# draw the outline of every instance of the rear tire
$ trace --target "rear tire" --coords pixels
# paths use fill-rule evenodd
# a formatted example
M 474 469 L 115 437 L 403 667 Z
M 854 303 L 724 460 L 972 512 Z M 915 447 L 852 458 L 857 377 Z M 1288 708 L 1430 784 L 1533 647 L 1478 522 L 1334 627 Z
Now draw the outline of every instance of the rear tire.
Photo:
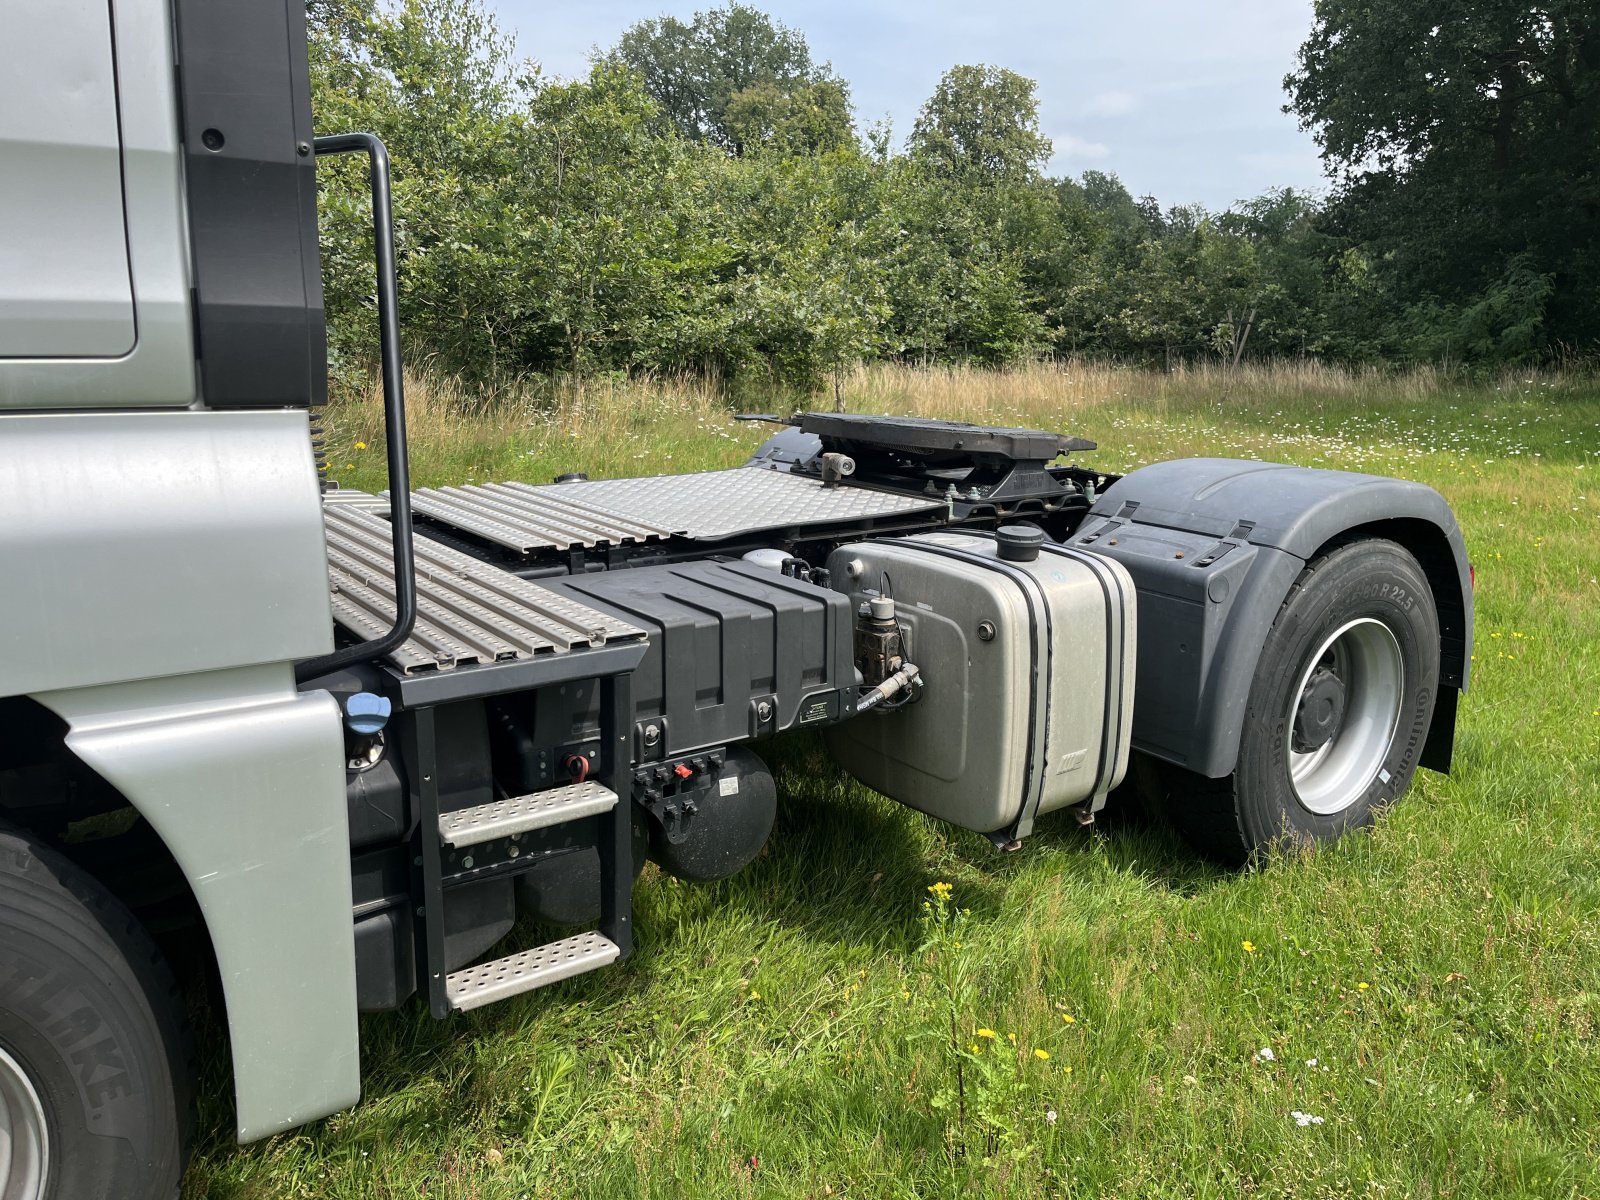
M 1241 863 L 1275 848 L 1305 848 L 1332 841 L 1350 829 L 1370 825 L 1378 812 L 1409 788 L 1432 718 L 1439 672 L 1439 624 L 1431 589 L 1417 561 L 1396 543 L 1370 538 L 1336 547 L 1311 562 L 1289 592 L 1266 640 L 1251 684 L 1235 771 L 1225 779 L 1206 779 L 1167 764 L 1145 763 L 1145 779 L 1153 776 L 1173 822 L 1200 851 L 1228 863 Z
M 60 855 L 11 830 L 0 828 L 0 1196 L 5 1200 L 171 1200 L 179 1187 L 191 1119 L 194 1065 L 179 991 L 153 942 L 131 914 L 96 881 Z

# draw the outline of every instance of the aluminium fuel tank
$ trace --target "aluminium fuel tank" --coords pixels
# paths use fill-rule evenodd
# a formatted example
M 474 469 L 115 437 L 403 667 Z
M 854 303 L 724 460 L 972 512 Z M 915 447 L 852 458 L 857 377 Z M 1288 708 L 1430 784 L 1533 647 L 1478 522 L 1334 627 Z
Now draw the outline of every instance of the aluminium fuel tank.
M 897 708 L 885 706 L 829 729 L 827 740 L 834 759 L 865 784 L 909 806 L 965 828 L 1013 839 L 1028 834 L 1037 815 L 1074 804 L 1097 810 L 1126 772 L 1133 702 L 1136 618 L 1134 587 L 1125 569 L 1108 559 L 1043 540 L 1016 562 L 1002 557 L 996 535 L 945 532 L 841 545 L 827 562 L 834 586 L 848 593 L 855 608 L 876 596 L 893 595 L 909 661 L 919 667 L 923 684 L 913 700 Z

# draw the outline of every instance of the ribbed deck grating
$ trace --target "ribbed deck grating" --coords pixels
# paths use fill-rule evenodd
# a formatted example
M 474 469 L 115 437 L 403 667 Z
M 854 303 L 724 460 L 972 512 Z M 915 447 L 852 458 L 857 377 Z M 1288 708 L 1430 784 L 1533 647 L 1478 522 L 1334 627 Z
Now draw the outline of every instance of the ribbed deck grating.
M 411 637 L 389 656 L 404 673 L 445 670 L 462 665 L 508 661 L 621 639 L 643 638 L 642 630 L 457 551 L 418 536 L 415 543 L 419 616 Z M 391 626 L 396 608 L 390 528 L 385 519 L 353 503 L 324 506 L 333 615 L 338 623 L 362 639 L 378 638 Z
M 680 535 L 696 540 L 713 541 L 762 530 L 800 528 L 933 511 L 944 507 L 944 501 L 844 485 L 829 487 L 817 480 L 761 467 L 742 467 L 712 472 L 534 486 L 516 483 L 419 490 L 412 495 L 413 508 L 421 514 L 518 552 L 646 541 Z
M 446 844 L 460 848 L 570 821 L 608 811 L 617 804 L 617 796 L 612 790 L 594 781 L 584 781 L 539 792 L 444 813 L 439 817 L 440 839 Z
M 446 992 L 450 1006 L 457 1011 L 465 1011 L 557 982 L 611 963 L 620 956 L 619 947 L 599 932 L 587 932 L 448 974 L 446 978 Z
M 417 490 L 411 500 L 415 512 L 520 552 L 543 548 L 570 548 L 664 539 L 686 531 L 639 521 L 594 505 L 581 503 L 569 494 L 572 484 L 535 487 L 519 483 L 507 483 Z

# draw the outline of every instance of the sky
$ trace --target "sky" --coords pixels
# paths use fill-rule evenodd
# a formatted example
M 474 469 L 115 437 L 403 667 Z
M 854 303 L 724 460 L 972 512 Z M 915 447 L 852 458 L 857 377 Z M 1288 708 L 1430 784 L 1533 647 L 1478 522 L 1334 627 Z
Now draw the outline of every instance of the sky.
M 816 61 L 828 61 L 850 84 L 858 129 L 887 118 L 900 145 L 944 70 L 959 63 L 990 63 L 1037 80 L 1041 129 L 1055 144 L 1048 173 L 1077 175 L 1088 168 L 1116 173 L 1134 195 L 1152 194 L 1164 205 L 1198 202 L 1216 210 L 1275 186 L 1319 190 L 1324 181 L 1314 143 L 1281 108 L 1285 98 L 1281 83 L 1312 23 L 1312 0 L 931 0 L 820 0 L 750 0 L 779 20 L 805 34 Z M 585 75 L 592 50 L 608 48 L 629 24 L 666 13 L 687 18 L 718 0 L 579 0 L 484 0 L 522 56 L 538 60 L 547 76 Z

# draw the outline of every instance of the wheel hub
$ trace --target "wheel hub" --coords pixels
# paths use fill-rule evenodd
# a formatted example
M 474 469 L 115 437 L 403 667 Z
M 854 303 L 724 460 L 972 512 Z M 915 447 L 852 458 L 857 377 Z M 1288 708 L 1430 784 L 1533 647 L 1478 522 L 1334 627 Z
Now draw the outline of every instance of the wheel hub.
M 1343 723 L 1346 707 L 1346 686 L 1335 670 L 1320 666 L 1314 671 L 1301 694 L 1293 729 L 1293 749 L 1300 754 L 1309 753 L 1319 749 L 1333 739 Z
M 1331 630 L 1308 659 L 1285 714 L 1291 727 L 1286 765 L 1298 802 L 1312 813 L 1329 817 L 1343 812 L 1363 797 L 1375 778 L 1388 779 L 1382 772 L 1399 723 L 1406 686 L 1403 655 L 1394 633 L 1380 620 L 1363 616 Z
M 44 1194 L 48 1170 L 48 1134 L 43 1108 L 33 1084 L 20 1064 L 0 1047 L 0 1200 L 39 1200 Z

